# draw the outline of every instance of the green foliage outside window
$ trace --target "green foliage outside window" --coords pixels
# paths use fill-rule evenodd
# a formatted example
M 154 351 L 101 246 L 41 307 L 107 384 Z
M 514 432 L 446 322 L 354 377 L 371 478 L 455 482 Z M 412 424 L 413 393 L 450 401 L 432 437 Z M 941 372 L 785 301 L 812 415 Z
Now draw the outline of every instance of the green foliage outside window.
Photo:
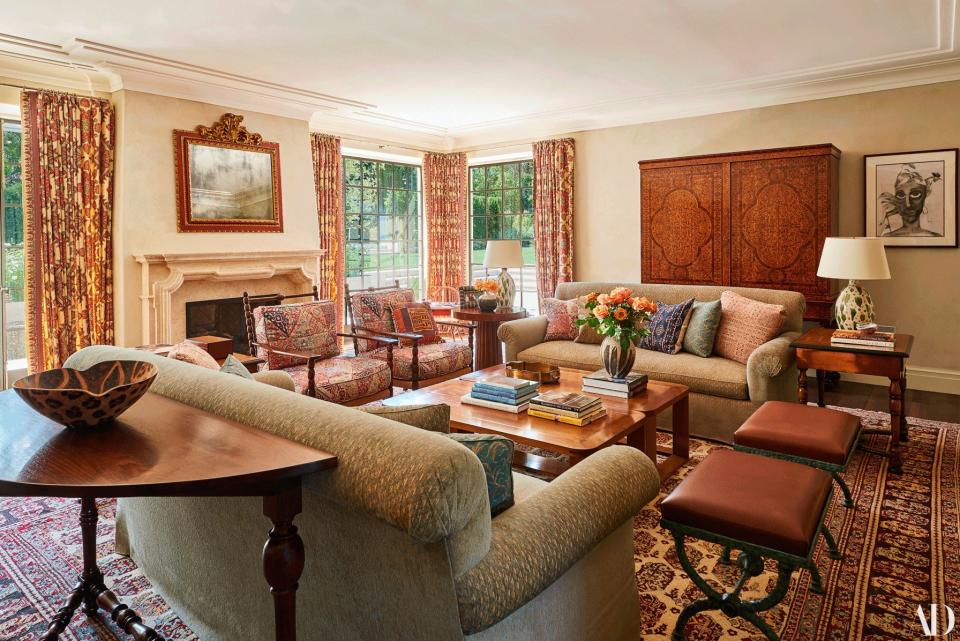
M 9 288 L 11 299 L 15 301 L 23 301 L 24 287 L 23 228 L 22 194 L 21 137 L 19 126 L 13 123 L 4 123 L 2 135 L 3 187 L 2 210 L 4 226 L 4 263 L 2 267 L 5 286 Z

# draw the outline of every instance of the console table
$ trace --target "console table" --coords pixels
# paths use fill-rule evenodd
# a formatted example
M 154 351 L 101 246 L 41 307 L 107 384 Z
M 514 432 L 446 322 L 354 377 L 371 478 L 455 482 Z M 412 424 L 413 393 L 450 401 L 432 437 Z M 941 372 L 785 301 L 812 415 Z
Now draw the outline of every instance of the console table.
M 246 426 L 149 392 L 111 425 L 85 429 L 67 429 L 30 409 L 12 390 L 0 392 L 0 496 L 48 496 L 80 499 L 83 570 L 66 602 L 53 618 L 41 641 L 57 641 L 79 607 L 90 617 L 102 609 L 136 641 L 162 641 L 161 637 L 105 586 L 96 558 L 97 498 L 126 497 L 263 496 L 263 513 L 272 523 L 262 554 L 264 575 L 274 599 L 276 641 L 296 641 L 295 601 L 298 581 L 304 566 L 304 547 L 293 520 L 301 510 L 301 476 L 336 467 L 335 456 L 252 427 Z

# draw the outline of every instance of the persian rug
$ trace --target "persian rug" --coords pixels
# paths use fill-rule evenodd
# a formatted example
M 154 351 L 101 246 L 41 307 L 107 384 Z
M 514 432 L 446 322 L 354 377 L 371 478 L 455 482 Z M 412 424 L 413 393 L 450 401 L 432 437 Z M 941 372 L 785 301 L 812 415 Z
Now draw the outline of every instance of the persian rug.
M 821 596 L 810 593 L 808 572 L 795 572 L 786 599 L 763 615 L 784 641 L 905 641 L 925 638 L 916 609 L 922 605 L 928 617 L 931 603 L 950 605 L 960 614 L 960 484 L 958 480 L 960 425 L 910 418 L 910 441 L 903 444 L 903 474 L 888 474 L 887 459 L 858 450 L 844 475 L 856 503 L 855 510 L 842 507 L 840 491 L 835 491 L 826 521 L 843 554 L 842 560 L 831 560 L 821 539 L 814 557 L 824 579 L 826 593 Z M 661 496 L 636 518 L 635 547 L 637 585 L 643 609 L 642 639 L 668 641 L 682 608 L 702 596 L 679 566 L 671 534 L 659 527 L 659 503 L 706 454 L 721 445 L 694 440 L 691 461 L 663 485 Z M 690 641 L 738 640 L 761 641 L 766 638 L 748 622 L 713 611 L 693 616 L 685 630 Z M 688 538 L 687 549 L 690 561 L 714 588 L 732 588 L 740 574 L 735 565 L 719 564 L 721 547 Z M 772 562 L 765 573 L 749 581 L 743 596 L 756 599 L 771 589 L 776 578 Z M 886 428 L 889 424 L 889 414 L 838 408 L 860 416 L 866 428 Z M 890 440 L 880 435 L 865 437 L 864 444 L 881 449 Z

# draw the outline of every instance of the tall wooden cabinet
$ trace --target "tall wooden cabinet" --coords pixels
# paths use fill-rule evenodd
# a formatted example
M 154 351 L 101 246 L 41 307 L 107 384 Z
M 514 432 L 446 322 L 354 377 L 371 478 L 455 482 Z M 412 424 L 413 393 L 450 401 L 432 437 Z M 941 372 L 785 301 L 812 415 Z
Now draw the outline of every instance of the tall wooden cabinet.
M 831 144 L 641 161 L 641 268 L 642 282 L 717 285 L 785 289 L 803 292 L 807 299 L 806 319 L 828 322 L 831 317 L 831 304 L 836 295 L 836 281 L 815 276 L 825 237 L 837 234 L 839 150 Z

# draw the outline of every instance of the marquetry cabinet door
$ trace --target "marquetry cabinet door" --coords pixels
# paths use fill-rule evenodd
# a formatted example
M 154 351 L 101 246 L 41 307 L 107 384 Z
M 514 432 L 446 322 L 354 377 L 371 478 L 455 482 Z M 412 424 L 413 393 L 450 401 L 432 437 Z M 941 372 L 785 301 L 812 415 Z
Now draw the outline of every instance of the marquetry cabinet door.
M 647 282 L 723 285 L 728 279 L 727 224 L 724 209 L 724 174 L 722 165 L 717 163 L 677 167 L 643 169 L 641 185 L 642 213 L 641 255 L 643 280 Z

